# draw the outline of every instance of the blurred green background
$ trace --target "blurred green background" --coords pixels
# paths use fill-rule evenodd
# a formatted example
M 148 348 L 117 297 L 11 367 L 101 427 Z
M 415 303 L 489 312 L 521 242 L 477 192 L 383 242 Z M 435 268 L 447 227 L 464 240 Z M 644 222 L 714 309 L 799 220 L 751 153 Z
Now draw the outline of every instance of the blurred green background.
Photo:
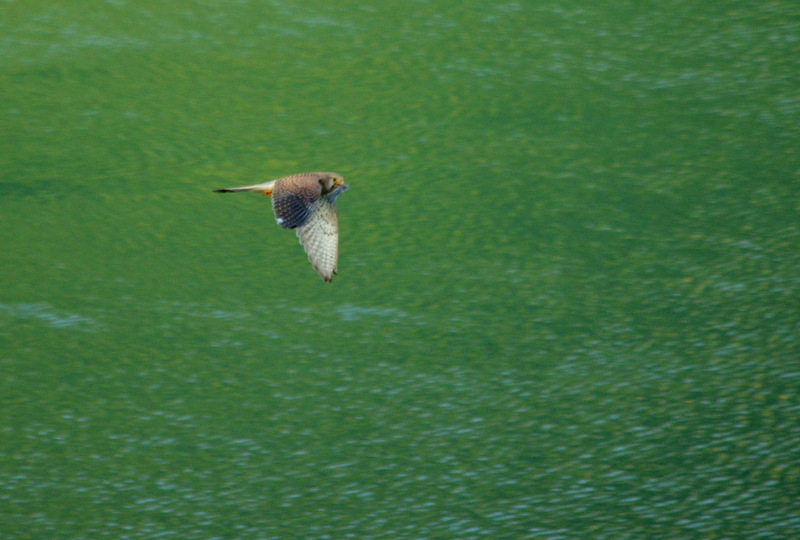
M 800 531 L 800 7 L 796 2 L 644 3 L 413 1 L 402 3 L 177 0 L 173 2 L 12 0 L 0 4 L 0 508 L 2 538 L 786 538 Z M 295 235 L 276 226 L 267 198 L 251 195 L 217 195 L 212 190 L 318 169 L 342 173 L 351 189 L 340 198 L 340 274 L 328 285 L 311 269 Z

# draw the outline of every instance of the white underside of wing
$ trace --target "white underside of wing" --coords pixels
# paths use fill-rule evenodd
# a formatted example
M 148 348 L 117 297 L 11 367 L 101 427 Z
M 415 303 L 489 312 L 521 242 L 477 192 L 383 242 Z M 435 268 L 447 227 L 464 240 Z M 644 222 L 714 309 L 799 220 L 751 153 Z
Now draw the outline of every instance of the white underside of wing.
M 338 214 L 335 204 L 323 197 L 318 202 L 307 222 L 296 230 L 299 239 L 305 250 L 314 269 L 322 276 L 325 281 L 331 281 L 333 275 L 337 270 L 338 246 Z

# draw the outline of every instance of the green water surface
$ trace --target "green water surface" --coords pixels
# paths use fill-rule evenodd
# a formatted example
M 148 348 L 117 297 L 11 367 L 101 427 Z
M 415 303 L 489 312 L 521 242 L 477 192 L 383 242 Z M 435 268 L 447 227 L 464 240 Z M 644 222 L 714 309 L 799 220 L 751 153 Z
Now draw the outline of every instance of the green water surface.
M 800 6 L 794 1 L 746 2 L 411 1 L 402 3 L 176 0 L 171 2 L 10 0 L 0 3 L 0 527 L 1 538 L 791 538 L 800 534 Z M 276 226 L 267 200 L 257 195 L 218 195 L 210 191 L 313 170 L 338 171 L 351 186 L 340 200 L 340 275 L 326 285 L 310 267 L 295 235 Z

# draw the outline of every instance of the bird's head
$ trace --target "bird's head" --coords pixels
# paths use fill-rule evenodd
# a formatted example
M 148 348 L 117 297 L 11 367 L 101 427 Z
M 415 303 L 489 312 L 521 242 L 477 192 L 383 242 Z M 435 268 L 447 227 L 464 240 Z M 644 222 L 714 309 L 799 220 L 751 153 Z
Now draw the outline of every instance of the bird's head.
M 319 182 L 322 188 L 322 194 L 327 195 L 330 200 L 333 201 L 340 195 L 350 187 L 346 184 L 345 184 L 342 176 L 336 173 L 319 173 Z

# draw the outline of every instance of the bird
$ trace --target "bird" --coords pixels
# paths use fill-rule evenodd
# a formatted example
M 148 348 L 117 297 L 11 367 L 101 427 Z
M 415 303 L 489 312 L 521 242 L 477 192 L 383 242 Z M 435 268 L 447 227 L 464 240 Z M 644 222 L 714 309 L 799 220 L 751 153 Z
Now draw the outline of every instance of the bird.
M 325 282 L 331 282 L 333 275 L 337 273 L 338 253 L 338 213 L 335 200 L 350 187 L 345 183 L 342 176 L 333 172 L 311 172 L 291 175 L 267 182 L 253 185 L 212 190 L 219 193 L 238 192 L 260 192 L 272 199 L 272 206 L 277 223 L 284 229 L 295 229 L 300 242 L 308 256 L 310 263 Z

